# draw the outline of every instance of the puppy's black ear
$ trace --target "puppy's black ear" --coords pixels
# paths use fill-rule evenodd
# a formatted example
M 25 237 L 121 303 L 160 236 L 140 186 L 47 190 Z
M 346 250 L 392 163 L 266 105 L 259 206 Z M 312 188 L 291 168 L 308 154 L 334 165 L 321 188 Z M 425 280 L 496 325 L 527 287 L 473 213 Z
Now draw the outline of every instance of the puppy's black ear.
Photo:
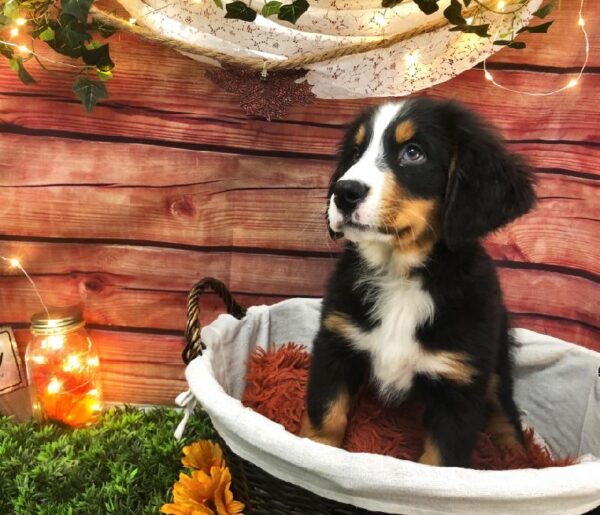
M 528 166 L 517 156 L 509 152 L 500 136 L 479 117 L 458 103 L 451 102 L 446 105 L 445 117 L 454 147 L 452 163 L 450 168 L 443 211 L 443 238 L 450 249 L 473 241 L 501 227 L 527 212 L 533 207 L 535 200 L 532 174 Z

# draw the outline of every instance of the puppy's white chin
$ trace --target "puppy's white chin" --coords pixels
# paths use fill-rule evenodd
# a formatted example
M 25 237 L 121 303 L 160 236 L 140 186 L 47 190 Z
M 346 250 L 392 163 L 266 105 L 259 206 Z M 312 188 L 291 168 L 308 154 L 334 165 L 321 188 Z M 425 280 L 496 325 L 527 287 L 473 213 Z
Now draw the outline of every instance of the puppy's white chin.
M 368 242 L 391 243 L 393 238 L 392 236 L 387 234 L 383 234 L 375 230 L 362 230 L 351 227 L 344 227 L 342 232 L 347 240 L 357 243 Z

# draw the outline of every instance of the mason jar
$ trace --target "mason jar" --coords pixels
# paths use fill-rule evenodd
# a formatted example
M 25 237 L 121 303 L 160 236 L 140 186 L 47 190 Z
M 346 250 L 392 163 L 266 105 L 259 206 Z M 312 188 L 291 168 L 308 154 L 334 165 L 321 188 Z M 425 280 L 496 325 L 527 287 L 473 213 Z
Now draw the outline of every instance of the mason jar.
M 55 308 L 33 315 L 31 319 L 31 328 L 32 338 L 27 347 L 25 356 L 27 373 L 31 392 L 33 415 L 43 421 L 52 421 L 62 423 L 72 427 L 81 427 L 93 424 L 99 417 L 103 409 L 103 405 L 99 371 L 100 364 L 98 354 L 87 332 L 81 311 L 77 308 Z

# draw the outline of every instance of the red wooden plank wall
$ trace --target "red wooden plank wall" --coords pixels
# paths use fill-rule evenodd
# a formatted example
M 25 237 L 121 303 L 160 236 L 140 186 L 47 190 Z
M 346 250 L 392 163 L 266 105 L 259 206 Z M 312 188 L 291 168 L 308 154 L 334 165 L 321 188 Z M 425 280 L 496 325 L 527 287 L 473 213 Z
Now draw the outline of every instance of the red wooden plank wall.
M 270 121 L 244 116 L 234 95 L 223 92 L 206 80 L 202 68 L 174 52 L 118 34 L 110 41 L 118 71 L 110 86 L 111 98 L 87 116 L 69 92 L 71 77 L 51 76 L 37 69 L 40 85 L 24 87 L 2 61 L 0 79 L 0 254 L 19 257 L 37 282 L 48 304 L 83 303 L 91 332 L 101 351 L 107 398 L 114 401 L 168 403 L 185 387 L 180 357 L 187 291 L 200 276 L 211 275 L 226 281 L 244 305 L 271 303 L 290 296 L 320 296 L 337 245 L 328 241 L 322 215 L 326 184 L 334 164 L 334 150 L 343 127 L 361 107 L 381 100 L 323 101 L 292 109 L 284 119 Z M 588 1 L 586 20 L 592 36 L 592 54 L 588 70 L 576 88 L 552 97 L 531 97 L 503 92 L 485 81 L 479 68 L 429 90 L 427 96 L 460 98 L 498 124 L 514 149 L 526 155 L 537 169 L 538 210 L 489 239 L 488 249 L 499 264 L 507 302 L 516 324 L 600 350 L 599 288 L 600 170 L 600 5 Z M 578 1 L 563 2 L 549 35 L 529 37 L 527 51 L 501 51 L 491 62 L 496 79 L 512 87 L 529 89 L 558 87 L 568 81 L 583 59 L 583 42 L 576 26 Z M 2 269 L 0 279 L 0 323 L 13 326 L 23 350 L 28 337 L 27 320 L 39 307 L 24 278 Z M 221 308 L 214 297 L 205 302 L 204 321 L 210 321 Z

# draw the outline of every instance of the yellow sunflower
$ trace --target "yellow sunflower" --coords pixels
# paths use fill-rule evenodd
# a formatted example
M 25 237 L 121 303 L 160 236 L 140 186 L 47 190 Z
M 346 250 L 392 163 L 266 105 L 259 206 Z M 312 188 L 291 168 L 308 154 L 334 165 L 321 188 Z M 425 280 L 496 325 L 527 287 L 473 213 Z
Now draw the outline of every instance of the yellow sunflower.
M 164 504 L 161 509 L 162 513 L 170 515 L 235 515 L 242 514 L 244 507 L 243 503 L 234 500 L 230 489 L 231 481 L 231 476 L 227 467 L 215 467 L 210 468 L 210 475 L 200 470 L 193 471 L 191 476 L 182 473 L 178 482 L 174 484 L 173 493 L 174 504 Z
M 207 440 L 201 440 L 183 448 L 183 453 L 182 464 L 186 467 L 203 471 L 208 474 L 212 467 L 221 467 L 225 466 L 222 451 L 219 445 Z

